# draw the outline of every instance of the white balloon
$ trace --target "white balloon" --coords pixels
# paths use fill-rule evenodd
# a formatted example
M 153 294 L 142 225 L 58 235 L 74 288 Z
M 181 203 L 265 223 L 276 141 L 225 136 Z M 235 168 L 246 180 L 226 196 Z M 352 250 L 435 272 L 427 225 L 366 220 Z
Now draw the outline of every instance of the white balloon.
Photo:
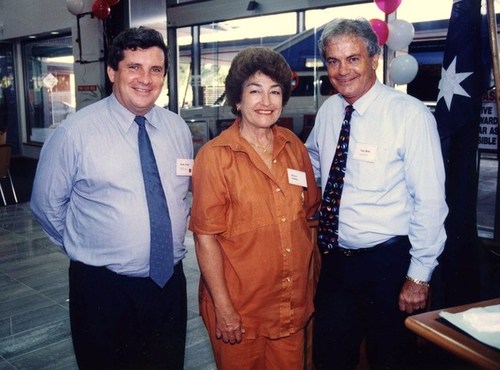
M 389 34 L 387 39 L 386 44 L 390 49 L 395 50 L 400 50 L 406 48 L 410 43 L 413 39 L 415 31 L 413 25 L 407 21 L 399 19 L 395 19 L 388 23 Z
M 66 0 L 66 4 L 68 11 L 74 15 L 78 15 L 82 13 L 84 8 L 84 0 Z
M 415 77 L 418 71 L 418 63 L 416 59 L 411 55 L 402 55 L 393 59 L 390 64 L 389 68 L 389 72 L 392 79 L 396 84 L 406 84 L 412 81 Z

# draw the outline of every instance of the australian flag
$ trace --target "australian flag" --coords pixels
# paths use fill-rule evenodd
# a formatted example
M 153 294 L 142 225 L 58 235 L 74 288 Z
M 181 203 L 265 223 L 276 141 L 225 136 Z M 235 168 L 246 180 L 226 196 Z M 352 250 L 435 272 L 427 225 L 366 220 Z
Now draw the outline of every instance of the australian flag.
M 491 56 L 489 45 L 486 18 L 481 15 L 481 0 L 454 0 L 449 25 L 445 47 L 441 79 L 439 85 L 439 92 L 435 114 L 438 124 L 439 132 L 442 139 L 448 138 L 465 125 L 471 125 L 478 129 L 482 93 L 489 87 L 491 72 Z
M 446 198 L 450 210 L 446 222 L 447 241 L 435 277 L 438 283 L 433 292 L 433 301 L 435 306 L 450 306 L 467 303 L 478 300 L 480 288 L 479 281 L 479 242 L 477 232 L 477 220 L 476 216 L 478 183 L 477 157 L 482 97 L 483 93 L 488 89 L 491 78 L 491 52 L 489 46 L 486 17 L 481 15 L 481 0 L 454 0 L 446 39 L 442 71 L 435 115 L 440 136 L 446 171 Z

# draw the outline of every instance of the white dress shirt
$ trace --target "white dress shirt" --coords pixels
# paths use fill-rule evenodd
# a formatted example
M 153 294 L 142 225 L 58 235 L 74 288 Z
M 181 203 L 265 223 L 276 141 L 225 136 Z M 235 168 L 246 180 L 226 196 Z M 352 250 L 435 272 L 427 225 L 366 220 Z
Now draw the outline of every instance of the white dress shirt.
M 352 115 L 349 148 L 342 197 L 339 214 L 339 243 L 341 247 L 354 249 L 371 247 L 397 235 L 408 235 L 411 243 L 411 262 L 408 275 L 418 280 L 429 281 L 445 242 L 446 238 L 444 223 L 448 210 L 445 200 L 445 175 L 439 137 L 434 117 L 423 103 L 411 96 L 384 85 L 377 81 L 370 90 L 353 104 L 355 110 Z M 316 176 L 321 179 L 322 190 L 326 185 L 347 102 L 338 94 L 329 98 L 318 111 L 314 127 L 306 143 Z

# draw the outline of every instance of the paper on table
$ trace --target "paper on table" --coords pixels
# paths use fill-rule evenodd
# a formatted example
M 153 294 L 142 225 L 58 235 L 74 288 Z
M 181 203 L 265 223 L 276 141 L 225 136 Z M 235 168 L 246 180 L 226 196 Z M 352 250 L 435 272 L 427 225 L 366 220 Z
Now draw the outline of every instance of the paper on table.
M 477 330 L 481 332 L 500 332 L 500 312 L 464 312 L 463 315 L 464 320 Z
M 484 343 L 497 348 L 500 349 L 500 305 L 492 305 L 492 306 L 473 308 L 463 312 L 457 313 L 451 313 L 444 311 L 440 311 L 440 316 L 478 340 Z

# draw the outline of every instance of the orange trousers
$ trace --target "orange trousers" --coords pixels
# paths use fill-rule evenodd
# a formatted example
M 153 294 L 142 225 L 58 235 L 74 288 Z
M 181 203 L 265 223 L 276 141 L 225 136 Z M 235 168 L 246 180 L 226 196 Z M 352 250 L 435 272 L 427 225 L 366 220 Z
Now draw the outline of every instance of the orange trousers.
M 202 305 L 202 316 L 209 335 L 216 364 L 218 370 L 253 370 L 257 369 L 262 370 L 303 370 L 309 367 L 305 365 L 306 361 L 306 348 L 305 348 L 307 329 L 304 329 L 287 337 L 276 339 L 272 339 L 265 337 L 259 337 L 255 339 L 243 339 L 241 343 L 232 345 L 224 342 L 215 337 L 215 313 L 206 305 Z

